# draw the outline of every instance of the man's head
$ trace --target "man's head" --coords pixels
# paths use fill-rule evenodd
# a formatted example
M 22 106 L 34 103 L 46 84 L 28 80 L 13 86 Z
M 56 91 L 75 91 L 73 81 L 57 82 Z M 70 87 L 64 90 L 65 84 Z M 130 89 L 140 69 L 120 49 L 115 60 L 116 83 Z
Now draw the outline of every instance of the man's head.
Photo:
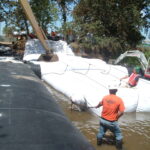
M 138 74 L 140 73 L 140 66 L 139 68 L 138 66 L 134 68 L 134 72 Z
M 109 93 L 112 94 L 116 94 L 116 93 L 118 90 L 118 83 L 115 81 L 113 82 L 112 83 L 108 85 Z

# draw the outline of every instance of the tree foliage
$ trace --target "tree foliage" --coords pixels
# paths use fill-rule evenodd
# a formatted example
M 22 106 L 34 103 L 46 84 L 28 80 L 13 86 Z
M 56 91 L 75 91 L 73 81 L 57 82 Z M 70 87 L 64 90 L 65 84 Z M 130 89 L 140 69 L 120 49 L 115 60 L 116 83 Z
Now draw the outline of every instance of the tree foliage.
M 70 7 L 73 3 L 77 3 L 77 0 L 53 0 L 51 1 L 56 1 L 59 7 L 61 13 L 61 17 L 63 21 L 64 25 L 67 21 L 68 14 L 70 14 L 70 9 L 71 11 Z
M 3 34 L 4 32 L 7 37 L 12 35 L 12 33 L 15 29 L 15 27 L 13 26 L 11 27 L 4 27 L 3 30 Z
M 140 32 L 140 29 L 142 26 L 149 27 L 148 19 L 150 14 L 149 7 L 150 1 L 148 0 L 110 0 L 80 0 L 80 1 L 76 7 L 75 6 L 74 12 L 75 22 L 77 22 L 78 28 L 78 33 L 80 36 L 80 40 L 85 41 L 86 37 L 87 37 L 87 33 L 90 33 L 95 38 L 95 42 L 94 45 L 99 45 L 99 47 L 103 39 L 107 42 L 106 38 L 110 39 L 111 38 L 116 41 L 117 45 L 123 49 L 124 49 L 130 46 L 131 47 L 135 47 L 143 38 Z M 108 47 L 113 44 L 108 43 Z
M 62 22 L 62 25 L 60 30 L 59 30 L 64 36 L 67 41 L 68 41 L 68 35 L 69 25 L 70 27 L 71 23 L 70 24 L 67 22 L 69 17 L 71 16 L 69 15 L 73 13 L 71 13 L 72 11 L 72 7 L 71 9 L 72 5 L 73 5 L 78 2 L 75 0 L 54 0 L 52 1 L 56 1 L 58 5 L 59 10 L 60 14 L 59 12 L 60 15 L 59 16 L 60 20 L 58 20 Z
M 88 0 L 29 0 L 30 4 L 40 26 L 45 30 L 54 26 L 58 18 L 62 25 L 60 30 L 65 36 L 69 31 L 78 36 L 78 41 L 83 44 L 81 45 L 85 48 L 90 51 L 91 49 L 96 52 L 107 53 L 107 54 L 112 51 L 115 56 L 120 52 L 126 50 L 131 47 L 135 47 L 143 38 L 140 32 L 141 27 L 145 27 L 147 30 L 150 26 L 149 22 L 150 16 L 150 0 Z M 20 5 L 17 0 L 3 0 L 0 4 L 0 21 L 5 21 L 7 26 L 14 28 L 14 27 L 19 30 L 24 29 L 28 31 L 30 26 L 30 25 Z M 73 11 L 74 22 L 67 22 L 72 9 L 75 4 L 77 5 Z
M 0 11 L 1 21 L 5 21 L 7 25 L 10 18 L 11 20 L 11 17 L 13 13 L 14 9 L 13 8 L 15 7 L 12 7 L 16 5 L 16 2 L 9 0 L 3 0 L 5 1 L 1 1 L 0 6 Z
M 50 25 L 54 25 L 54 23 L 58 18 L 58 10 L 56 6 L 56 3 L 54 1 L 48 0 L 30 0 L 30 3 L 33 11 L 37 19 L 37 20 L 42 28 L 45 30 L 46 30 L 50 27 L 52 26 Z
M 5 21 L 7 26 L 15 26 L 16 28 L 16 30 L 21 30 L 23 29 L 27 31 L 27 32 L 29 31 L 29 27 L 30 25 L 28 20 L 18 0 L 5 0 L 0 3 L 0 8 L 2 8 L 0 12 L 0 15 L 4 16 L 3 19 Z M 55 3 L 53 1 L 49 0 L 30 0 L 30 5 L 33 11 L 40 26 L 45 30 L 47 30 L 47 28 L 54 24 L 54 23 L 58 18 L 57 8 Z

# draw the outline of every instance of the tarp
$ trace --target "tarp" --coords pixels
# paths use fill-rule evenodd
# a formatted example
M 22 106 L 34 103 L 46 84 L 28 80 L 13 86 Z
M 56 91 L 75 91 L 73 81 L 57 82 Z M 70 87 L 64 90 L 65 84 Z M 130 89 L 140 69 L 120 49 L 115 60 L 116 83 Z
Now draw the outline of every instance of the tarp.
M 47 88 L 40 79 L 36 76 L 28 65 L 21 63 L 16 62 L 12 59 L 8 59 L 11 60 L 5 62 L 3 57 L 3 61 L 0 62 L 1 73 L 0 74 L 0 149 L 3 150 L 65 150 L 94 150 L 93 146 L 89 143 L 85 137 L 76 129 L 64 114 L 60 107 L 53 98 L 49 92 Z

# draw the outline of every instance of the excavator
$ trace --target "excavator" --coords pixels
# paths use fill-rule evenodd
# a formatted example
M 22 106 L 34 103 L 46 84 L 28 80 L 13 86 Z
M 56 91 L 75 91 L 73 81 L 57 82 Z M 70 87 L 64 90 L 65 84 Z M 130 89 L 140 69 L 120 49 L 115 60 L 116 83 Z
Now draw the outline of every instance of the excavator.
M 58 56 L 54 54 L 53 54 L 52 50 L 48 45 L 46 42 L 48 40 L 44 32 L 40 26 L 39 26 L 37 21 L 33 13 L 29 3 L 28 0 L 18 0 L 22 7 L 24 11 L 26 16 L 30 23 L 33 28 L 34 32 L 35 32 L 37 37 L 40 41 L 45 50 L 45 54 L 42 54 L 39 59 L 39 60 L 50 61 L 56 61 L 58 60 Z
M 144 54 L 144 53 L 138 50 L 131 50 L 127 51 L 119 56 L 115 61 L 114 63 L 115 65 L 120 64 L 121 64 L 122 60 L 126 58 L 127 57 L 133 58 L 137 58 L 141 65 L 141 67 L 144 73 L 143 72 L 144 76 L 143 74 L 144 78 L 145 78 L 149 80 L 150 80 L 150 57 L 147 59 Z

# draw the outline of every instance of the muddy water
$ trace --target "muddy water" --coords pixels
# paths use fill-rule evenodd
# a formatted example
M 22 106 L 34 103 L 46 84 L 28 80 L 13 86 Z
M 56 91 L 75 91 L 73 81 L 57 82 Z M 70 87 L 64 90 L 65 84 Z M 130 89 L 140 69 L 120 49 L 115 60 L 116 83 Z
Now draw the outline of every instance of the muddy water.
M 150 150 L 150 113 L 126 113 L 119 121 L 119 122 L 124 138 L 124 150 Z M 107 145 L 97 146 L 96 143 L 96 135 L 98 131 L 99 125 L 99 117 L 94 114 L 93 114 L 90 112 L 85 112 L 71 111 L 71 107 L 70 104 L 69 99 L 60 93 L 51 88 L 50 87 L 50 92 L 51 92 L 53 96 L 57 101 L 60 105 L 64 111 L 66 115 L 72 122 L 85 136 L 89 141 L 96 149 L 97 150 L 116 150 L 115 146 L 111 145 Z

